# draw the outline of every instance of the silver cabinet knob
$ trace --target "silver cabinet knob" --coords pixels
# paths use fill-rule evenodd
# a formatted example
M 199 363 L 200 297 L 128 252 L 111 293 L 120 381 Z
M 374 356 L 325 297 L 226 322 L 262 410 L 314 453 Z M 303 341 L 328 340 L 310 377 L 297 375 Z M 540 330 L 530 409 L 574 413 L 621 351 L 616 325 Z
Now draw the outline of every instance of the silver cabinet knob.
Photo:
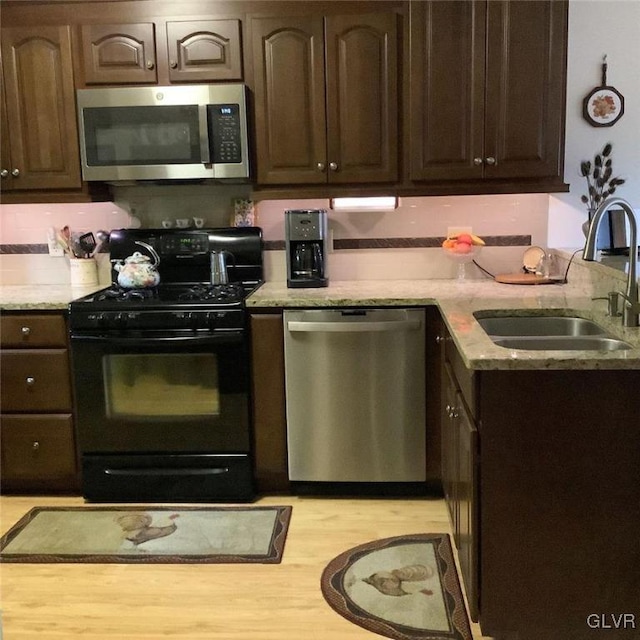
M 0 177 L 2 178 L 6 178 L 9 176 L 9 172 L 7 169 L 4 169 L 0 170 Z
M 170 68 L 175 69 L 176 69 L 178 65 L 176 61 L 174 60 L 170 60 L 169 64 Z
M 16 168 L 15 168 L 11 171 L 11 175 L 14 177 L 18 177 L 20 174 L 20 170 Z
M 491 156 L 486 158 L 486 163 L 489 165 L 495 165 L 496 163 L 496 158 Z
M 436 344 L 439 344 L 437 345 L 444 343 L 445 341 L 444 337 L 440 335 L 437 335 L 435 339 Z
M 35 451 L 39 450 L 40 446 L 40 444 L 38 441 L 34 441 L 32 445 L 32 449 Z
M 26 326 L 25 326 L 21 328 L 21 332 L 23 336 L 27 336 L 30 335 L 31 331 L 30 327 Z
M 34 386 L 35 384 L 35 378 L 31 376 L 28 376 L 25 381 L 27 386 L 30 387 Z
M 332 171 L 336 171 L 338 170 L 338 166 L 337 163 L 333 162 L 332 162 L 330 163 L 329 164 L 329 169 Z
M 148 60 L 146 64 L 147 69 L 151 70 L 155 68 L 155 64 L 153 60 Z
M 473 161 L 474 165 L 479 166 L 483 164 L 483 159 L 480 157 L 476 157 Z
M 325 163 L 321 162 L 318 162 L 316 167 L 318 171 L 323 172 L 324 172 L 326 168 Z

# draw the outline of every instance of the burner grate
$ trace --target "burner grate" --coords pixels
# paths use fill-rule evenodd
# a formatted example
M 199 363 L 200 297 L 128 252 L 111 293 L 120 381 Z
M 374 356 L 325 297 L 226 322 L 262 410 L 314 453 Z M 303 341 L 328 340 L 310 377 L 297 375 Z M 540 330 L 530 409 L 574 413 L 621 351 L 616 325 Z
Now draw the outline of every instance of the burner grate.
M 244 298 L 244 290 L 242 286 L 237 284 L 231 284 L 209 285 L 199 284 L 188 288 L 178 296 L 178 300 L 209 301 L 223 303 L 234 303 L 240 301 Z
M 114 286 L 95 294 L 95 300 L 100 301 L 110 300 L 121 301 L 130 301 L 150 299 L 158 296 L 157 288 L 137 289 L 126 289 L 122 287 Z

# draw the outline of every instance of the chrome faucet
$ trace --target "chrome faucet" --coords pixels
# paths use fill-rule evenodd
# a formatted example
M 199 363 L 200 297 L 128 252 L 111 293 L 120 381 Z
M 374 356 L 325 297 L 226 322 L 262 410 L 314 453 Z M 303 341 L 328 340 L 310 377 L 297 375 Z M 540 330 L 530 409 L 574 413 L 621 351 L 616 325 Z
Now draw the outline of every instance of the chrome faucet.
M 629 265 L 626 292 L 614 291 L 609 294 L 611 297 L 620 296 L 625 300 L 623 311 L 623 325 L 627 327 L 639 327 L 640 304 L 638 294 L 637 271 L 638 254 L 637 231 L 637 225 L 634 210 L 628 202 L 620 198 L 613 197 L 606 200 L 598 207 L 591 221 L 583 253 L 583 260 L 590 261 L 595 261 L 597 252 L 596 243 L 598 227 L 605 213 L 613 207 L 621 208 L 627 216 L 629 223 L 630 236 Z

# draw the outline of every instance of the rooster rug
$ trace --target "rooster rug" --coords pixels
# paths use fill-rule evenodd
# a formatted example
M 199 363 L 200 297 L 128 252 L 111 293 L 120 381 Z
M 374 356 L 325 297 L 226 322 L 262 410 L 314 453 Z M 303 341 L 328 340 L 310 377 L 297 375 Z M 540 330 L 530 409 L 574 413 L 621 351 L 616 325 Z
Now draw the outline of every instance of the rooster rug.
M 384 636 L 398 640 L 471 640 L 472 636 L 448 534 L 417 534 L 373 541 L 346 551 L 331 561 L 322 574 L 321 589 L 328 604 L 338 613 L 353 623 Z

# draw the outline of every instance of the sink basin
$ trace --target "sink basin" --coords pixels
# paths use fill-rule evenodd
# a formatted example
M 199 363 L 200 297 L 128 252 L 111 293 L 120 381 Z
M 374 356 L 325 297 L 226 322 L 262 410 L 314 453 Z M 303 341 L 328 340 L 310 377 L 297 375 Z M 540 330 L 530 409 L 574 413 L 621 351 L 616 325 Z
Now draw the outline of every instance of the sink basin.
M 477 321 L 495 344 L 502 347 L 513 349 L 546 350 L 601 351 L 610 351 L 630 349 L 631 345 L 608 334 L 606 330 L 593 321 L 578 317 L 568 316 L 501 316 L 479 317 Z
M 630 344 L 616 338 L 604 336 L 490 336 L 495 345 L 513 349 L 544 350 L 612 351 L 633 348 Z
M 497 316 L 493 317 L 477 318 L 478 322 L 488 335 L 493 336 L 582 336 L 590 336 L 605 335 L 607 331 L 595 323 L 586 319 L 578 317 L 550 316 Z

